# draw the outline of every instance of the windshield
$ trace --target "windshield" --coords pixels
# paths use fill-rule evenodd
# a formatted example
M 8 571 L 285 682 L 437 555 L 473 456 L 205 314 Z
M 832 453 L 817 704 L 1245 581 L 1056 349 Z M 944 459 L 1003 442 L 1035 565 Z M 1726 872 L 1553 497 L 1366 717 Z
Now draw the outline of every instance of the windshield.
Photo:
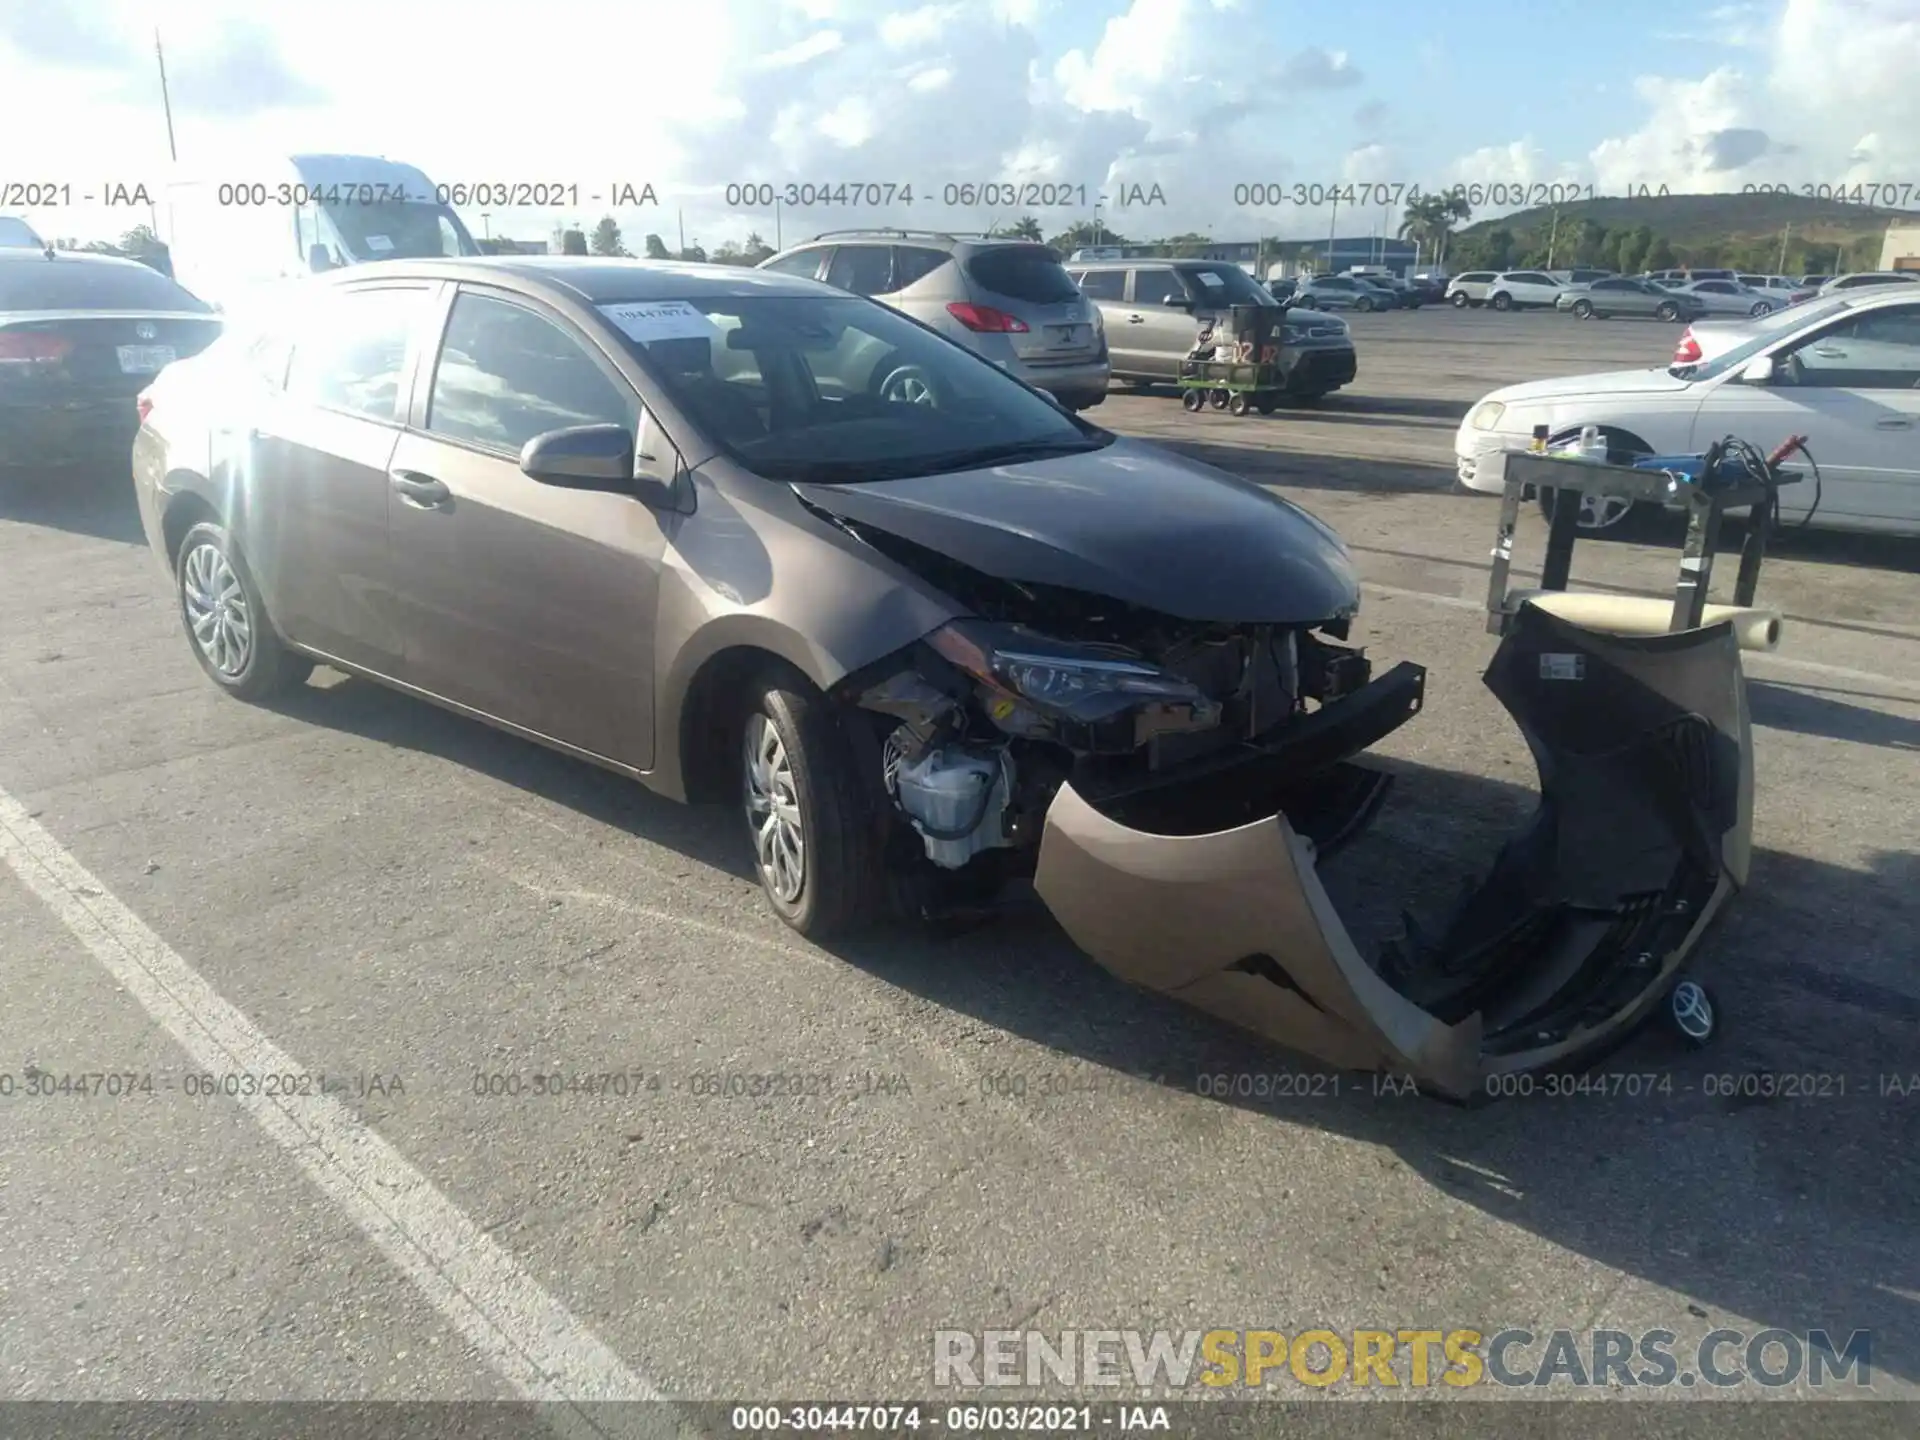
M 1184 275 L 1208 302 L 1227 304 L 1251 304 L 1276 305 L 1274 297 L 1239 266 L 1222 262 L 1217 264 L 1184 267 Z
M 1079 422 L 992 364 L 882 305 L 855 296 L 742 297 L 602 304 L 601 310 L 660 385 L 720 449 L 749 470 L 768 479 L 830 483 L 893 479 L 1096 449 L 1113 442 L 1110 434 Z
M 1850 308 L 1844 303 L 1831 303 L 1817 308 L 1782 312 L 1756 325 L 1754 334 L 1732 348 L 1708 360 L 1691 365 L 1668 366 L 1670 374 L 1692 380 L 1712 379 L 1740 366 L 1780 340 L 1780 330 L 1790 329 L 1797 333 L 1804 327 L 1819 325 Z
M 370 261 L 404 258 L 439 258 L 479 254 L 478 248 L 451 209 L 435 204 L 396 201 L 376 204 L 336 204 L 322 207 L 338 234 L 352 252 L 351 260 Z

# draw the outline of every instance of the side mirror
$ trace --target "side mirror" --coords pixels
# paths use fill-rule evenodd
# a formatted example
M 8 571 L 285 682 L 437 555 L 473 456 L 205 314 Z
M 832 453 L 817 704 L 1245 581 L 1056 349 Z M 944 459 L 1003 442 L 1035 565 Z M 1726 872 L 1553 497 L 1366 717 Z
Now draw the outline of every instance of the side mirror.
M 1749 361 L 1743 366 L 1739 377 L 1742 383 L 1754 385 L 1766 385 L 1774 382 L 1777 372 L 1776 363 L 1772 357 L 1761 357 Z
M 1160 302 L 1164 307 L 1192 311 L 1194 303 L 1190 297 L 1184 295 L 1168 294 Z
M 309 247 L 308 256 L 308 268 L 311 273 L 316 274 L 324 273 L 334 268 L 330 252 L 324 244 L 317 243 Z

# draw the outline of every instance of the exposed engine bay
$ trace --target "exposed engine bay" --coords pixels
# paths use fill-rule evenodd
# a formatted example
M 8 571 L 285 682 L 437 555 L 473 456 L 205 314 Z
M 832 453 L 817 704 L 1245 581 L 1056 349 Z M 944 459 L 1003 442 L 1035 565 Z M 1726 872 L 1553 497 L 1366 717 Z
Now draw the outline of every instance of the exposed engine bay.
M 1060 785 L 1070 777 L 1101 792 L 1145 790 L 1189 776 L 1197 762 L 1257 754 L 1299 719 L 1367 685 L 1371 667 L 1362 651 L 1337 643 L 1349 630 L 1348 617 L 1330 618 L 1318 626 L 1234 625 L 1186 621 L 1097 596 L 984 576 L 941 556 L 914 556 L 979 617 L 952 623 L 900 658 L 898 666 L 849 694 L 858 706 L 897 721 L 883 743 L 884 786 L 936 865 L 957 870 L 988 849 L 1032 850 Z

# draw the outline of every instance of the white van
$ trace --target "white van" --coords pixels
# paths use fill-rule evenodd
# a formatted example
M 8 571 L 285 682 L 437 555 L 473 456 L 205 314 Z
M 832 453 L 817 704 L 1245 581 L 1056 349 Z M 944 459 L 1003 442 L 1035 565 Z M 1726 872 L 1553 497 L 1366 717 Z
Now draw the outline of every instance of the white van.
M 196 174 L 177 173 L 164 184 L 155 208 L 177 282 L 228 314 L 267 295 L 266 287 L 338 267 L 386 259 L 476 255 L 481 253 L 463 223 L 422 172 L 412 166 L 375 157 L 344 155 L 297 155 L 233 165 Z

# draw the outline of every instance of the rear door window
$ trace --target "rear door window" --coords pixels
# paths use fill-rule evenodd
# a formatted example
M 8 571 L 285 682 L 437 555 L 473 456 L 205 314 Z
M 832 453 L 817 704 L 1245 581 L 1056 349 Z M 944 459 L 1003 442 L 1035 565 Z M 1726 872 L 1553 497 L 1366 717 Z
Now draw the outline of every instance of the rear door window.
M 426 288 L 383 287 L 332 292 L 306 316 L 294 337 L 292 363 L 286 379 L 286 394 L 297 402 L 390 423 L 398 421 L 397 404 L 410 342 L 424 314 L 429 292 Z
M 894 248 L 894 267 L 892 279 L 892 291 L 904 289 L 936 271 L 951 258 L 947 252 L 922 246 L 898 246 Z
M 842 245 L 836 249 L 825 279 L 827 283 L 849 292 L 866 296 L 885 294 L 894 289 L 892 247 L 884 245 Z
M 1116 270 L 1090 271 L 1081 280 L 1080 288 L 1089 298 L 1116 302 L 1124 300 L 1125 272 Z
M 1164 305 L 1168 296 L 1180 301 L 1186 298 L 1187 292 L 1174 271 L 1169 268 L 1136 269 L 1132 274 L 1133 296 L 1134 303 L 1145 305 Z
M 810 279 L 818 278 L 821 261 L 825 252 L 821 248 L 801 251 L 769 261 L 762 268 L 779 273 Z
M 1078 299 L 1081 293 L 1054 252 L 1040 245 L 1016 245 L 986 249 L 970 257 L 964 267 L 974 284 L 996 295 L 1033 304 L 1058 304 Z

